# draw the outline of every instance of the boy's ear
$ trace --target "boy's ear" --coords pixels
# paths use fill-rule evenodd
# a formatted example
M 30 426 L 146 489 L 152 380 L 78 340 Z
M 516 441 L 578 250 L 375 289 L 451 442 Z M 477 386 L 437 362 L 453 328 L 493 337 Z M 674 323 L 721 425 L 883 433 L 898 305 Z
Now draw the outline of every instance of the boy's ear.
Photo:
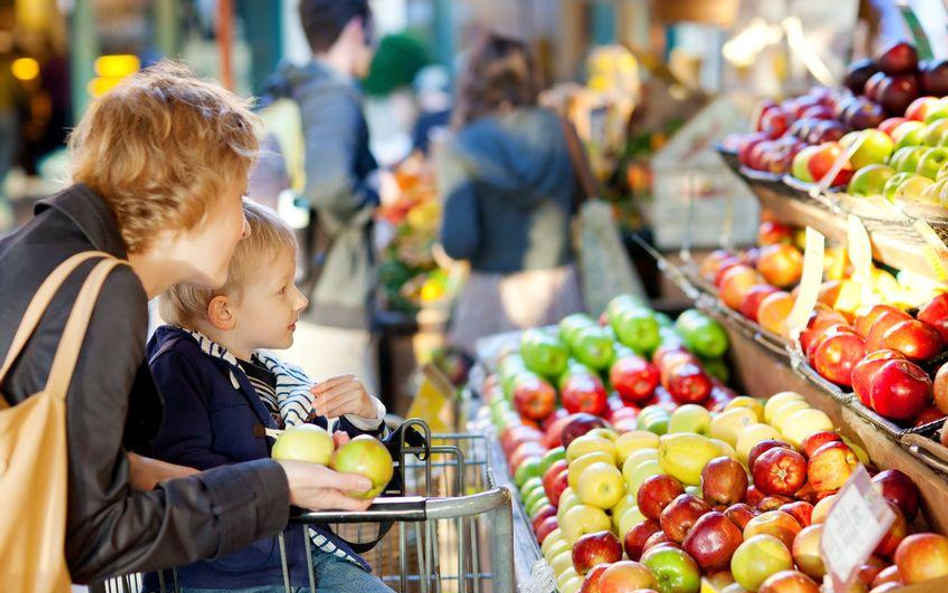
M 226 331 L 231 330 L 235 327 L 236 321 L 232 305 L 227 297 L 222 295 L 218 295 L 211 299 L 207 308 L 207 317 L 211 324 L 218 329 Z

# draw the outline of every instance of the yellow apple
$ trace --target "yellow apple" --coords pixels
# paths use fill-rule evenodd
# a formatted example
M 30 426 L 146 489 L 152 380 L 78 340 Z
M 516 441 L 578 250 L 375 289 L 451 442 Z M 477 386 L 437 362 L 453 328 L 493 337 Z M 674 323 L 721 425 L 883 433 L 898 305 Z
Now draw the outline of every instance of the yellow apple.
M 686 404 L 680 406 L 671 414 L 668 426 L 668 433 L 688 432 L 705 435 L 709 430 L 711 419 L 710 412 L 702 406 L 695 404 Z
M 559 589 L 560 593 L 580 593 L 584 580 L 584 579 L 579 576 L 575 576 L 565 582 L 561 583 L 558 580 Z
M 737 458 L 740 462 L 746 465 L 749 453 L 753 446 L 764 440 L 773 439 L 780 439 L 781 435 L 775 428 L 767 424 L 761 423 L 749 425 L 739 436 L 736 448 Z
M 619 518 L 617 528 L 617 532 L 622 539 L 632 527 L 646 520 L 636 505 L 632 507 L 627 509 Z
M 582 471 L 576 492 L 581 502 L 587 505 L 595 506 L 601 509 L 610 509 L 617 504 L 625 493 L 625 483 L 621 473 L 613 463 L 597 462 L 590 465 Z
M 764 408 L 764 421 L 769 424 L 772 424 L 772 419 L 775 412 L 781 406 L 790 401 L 804 401 L 804 397 L 799 393 L 788 391 L 773 394 L 766 402 Z
M 866 465 L 870 465 L 870 460 L 868 455 L 864 448 L 854 442 L 850 439 L 846 437 L 841 435 L 843 442 L 849 446 L 853 450 L 860 462 Z
M 637 430 L 624 433 L 617 437 L 614 444 L 615 445 L 617 457 L 620 463 L 624 463 L 627 458 L 633 453 L 642 449 L 657 449 L 659 442 L 657 435 L 648 431 L 643 431 Z
M 648 460 L 658 460 L 658 450 L 657 447 L 653 449 L 641 449 L 631 454 L 624 462 L 622 468 L 623 475 L 628 483 L 632 473 L 639 464 Z
M 662 469 L 659 460 L 646 460 L 636 466 L 632 471 L 627 480 L 627 488 L 629 493 L 636 496 L 641 485 L 647 478 L 656 475 L 660 475 L 665 473 Z
M 684 484 L 698 486 L 700 483 L 701 473 L 705 466 L 711 459 L 720 456 L 721 452 L 715 444 L 708 438 L 700 435 L 689 433 L 664 434 L 660 439 L 659 461 L 662 471 L 674 477 Z M 750 410 L 742 409 L 747 412 L 753 414 Z
M 273 446 L 271 456 L 278 460 L 294 460 L 310 462 L 329 466 L 334 449 L 332 437 L 324 428 L 311 424 L 303 424 L 286 429 L 280 434 Z
M 605 511 L 596 507 L 580 504 L 569 509 L 564 516 L 563 520 L 560 524 L 565 540 L 572 546 L 578 538 L 587 533 L 610 530 L 611 522 Z
M 569 446 L 566 451 L 566 461 L 569 463 L 586 454 L 599 451 L 610 454 L 614 459 L 616 456 L 616 450 L 615 446 L 611 440 L 605 438 L 592 435 L 584 435 L 575 439 Z
M 581 578 L 576 571 L 574 566 L 571 566 L 565 570 L 561 573 L 557 575 L 557 582 L 558 588 L 562 591 L 564 584 L 571 580 Z
M 581 474 L 588 466 L 594 463 L 601 462 L 608 463 L 614 465 L 615 457 L 609 453 L 601 451 L 595 451 L 581 456 L 568 464 L 568 485 L 573 491 L 578 493 L 578 487 Z
M 544 558 L 549 562 L 564 551 L 571 551 L 572 547 L 561 534 L 558 539 L 553 541 L 549 548 L 544 553 Z M 543 542 L 546 543 L 547 539 Z
M 770 423 L 774 428 L 783 433 L 786 422 L 792 415 L 801 410 L 812 409 L 808 402 L 804 401 L 793 401 L 785 404 L 778 409 L 776 411 Z
M 611 441 L 616 441 L 618 434 L 615 430 L 608 428 L 596 428 L 591 430 L 583 436 L 589 435 L 597 437 L 604 438 Z
M 562 492 L 557 509 L 557 515 L 558 523 L 561 524 L 566 512 L 574 506 L 581 504 L 575 492 L 570 488 L 568 487 Z
M 741 395 L 736 397 L 727 404 L 724 409 L 725 411 L 735 408 L 742 407 L 746 407 L 754 410 L 757 416 L 757 422 L 764 422 L 764 404 L 759 399 L 749 396 Z
M 737 455 L 735 449 L 729 444 L 722 440 L 714 438 L 710 438 L 711 442 L 715 444 L 718 448 L 721 455 L 726 456 L 733 459 L 737 459 Z
M 746 407 L 737 407 L 722 412 L 712 419 L 710 426 L 710 436 L 724 441 L 733 447 L 737 444 L 738 437 L 743 430 L 748 426 L 757 422 L 757 417 L 756 413 L 753 409 Z
M 619 519 L 627 509 L 638 506 L 636 497 L 627 492 L 619 501 L 610 511 L 610 514 L 614 525 L 618 530 L 618 525 Z
M 553 570 L 555 575 L 560 575 L 568 568 L 573 570 L 572 555 L 572 551 L 568 550 L 560 553 L 550 561 L 550 565 Z
M 789 417 L 784 424 L 784 428 L 782 432 L 785 439 L 792 445 L 798 449 L 801 445 L 802 441 L 808 436 L 816 432 L 833 430 L 834 426 L 831 420 L 825 413 L 820 410 L 811 408 L 798 411 Z
M 546 537 L 541 545 L 541 552 L 546 556 L 547 551 L 552 547 L 557 540 L 563 540 L 562 530 L 558 527 L 551 531 Z

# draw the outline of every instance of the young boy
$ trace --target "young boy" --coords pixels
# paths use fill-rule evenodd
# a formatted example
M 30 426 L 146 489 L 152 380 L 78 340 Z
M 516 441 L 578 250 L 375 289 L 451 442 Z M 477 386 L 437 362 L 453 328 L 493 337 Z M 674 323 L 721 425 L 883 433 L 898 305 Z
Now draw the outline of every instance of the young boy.
M 300 369 L 284 363 L 262 348 L 285 349 L 292 344 L 296 321 L 308 301 L 295 287 L 296 243 L 292 232 L 272 211 L 245 200 L 244 211 L 251 231 L 248 238 L 239 243 L 229 266 L 227 283 L 218 291 L 177 285 L 161 297 L 160 312 L 169 325 L 159 327 L 148 345 L 149 364 L 165 401 L 165 420 L 153 445 L 156 458 L 203 470 L 214 467 L 269 456 L 272 442 L 264 431 L 309 422 L 328 428 L 335 418 L 335 429 L 351 434 L 382 435 L 385 407 L 351 375 L 335 377 L 315 386 Z M 184 592 L 235 590 L 257 593 L 284 592 L 278 540 L 272 536 L 231 554 L 177 568 L 178 584 Z M 326 530 L 311 529 L 314 566 L 318 591 L 391 592 L 349 546 Z M 285 530 L 291 586 L 308 589 L 307 563 L 304 554 L 303 529 L 297 526 Z

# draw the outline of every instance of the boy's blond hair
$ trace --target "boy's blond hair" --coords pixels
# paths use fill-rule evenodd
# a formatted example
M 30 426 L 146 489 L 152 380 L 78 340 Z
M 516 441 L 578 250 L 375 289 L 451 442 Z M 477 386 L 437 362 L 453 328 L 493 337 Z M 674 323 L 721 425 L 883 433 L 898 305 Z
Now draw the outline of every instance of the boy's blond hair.
M 147 248 L 157 232 L 167 229 L 190 229 L 201 221 L 206 209 L 234 180 L 245 179 L 258 151 L 257 118 L 250 110 L 250 103 L 214 83 L 197 79 L 190 70 L 174 62 L 163 61 L 131 76 L 93 102 L 69 138 L 72 182 L 86 184 L 107 202 L 117 219 L 126 248 L 131 253 L 138 253 Z
M 160 296 L 159 311 L 163 321 L 173 325 L 192 327 L 195 319 L 206 319 L 208 305 L 213 298 L 222 295 L 238 299 L 241 291 L 259 270 L 273 262 L 280 254 L 287 253 L 289 257 L 295 258 L 297 246 L 296 239 L 291 229 L 273 210 L 245 199 L 243 203 L 243 209 L 250 228 L 250 236 L 239 242 L 229 264 L 226 284 L 216 290 L 181 284 L 174 286 Z

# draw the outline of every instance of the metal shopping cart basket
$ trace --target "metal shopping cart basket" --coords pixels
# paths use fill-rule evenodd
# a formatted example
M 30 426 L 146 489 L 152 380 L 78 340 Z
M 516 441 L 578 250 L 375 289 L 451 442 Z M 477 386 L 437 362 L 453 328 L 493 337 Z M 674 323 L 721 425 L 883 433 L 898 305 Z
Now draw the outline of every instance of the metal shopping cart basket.
M 359 513 L 335 511 L 308 512 L 292 516 L 290 521 L 304 529 L 313 524 L 331 525 L 336 533 L 352 542 L 376 539 L 380 533 L 384 535 L 376 546 L 362 556 L 373 566 L 373 573 L 399 593 L 514 593 L 515 583 L 511 495 L 508 489 L 496 486 L 490 461 L 490 445 L 486 433 L 431 434 L 425 422 L 414 419 L 405 422 L 401 431 L 396 472 L 402 477 L 405 496 L 378 499 L 367 511 Z M 141 593 L 143 580 L 141 574 L 113 578 L 90 588 L 91 593 Z M 178 593 L 173 571 L 164 571 L 172 577 L 161 579 L 162 593 Z M 413 428 L 424 436 L 424 446 L 411 446 L 404 437 Z M 285 589 L 290 592 L 284 542 L 280 535 Z M 310 562 L 310 589 L 318 585 Z M 382 533 L 380 525 L 391 524 L 391 530 Z M 307 553 L 310 549 L 309 537 L 304 537 Z

